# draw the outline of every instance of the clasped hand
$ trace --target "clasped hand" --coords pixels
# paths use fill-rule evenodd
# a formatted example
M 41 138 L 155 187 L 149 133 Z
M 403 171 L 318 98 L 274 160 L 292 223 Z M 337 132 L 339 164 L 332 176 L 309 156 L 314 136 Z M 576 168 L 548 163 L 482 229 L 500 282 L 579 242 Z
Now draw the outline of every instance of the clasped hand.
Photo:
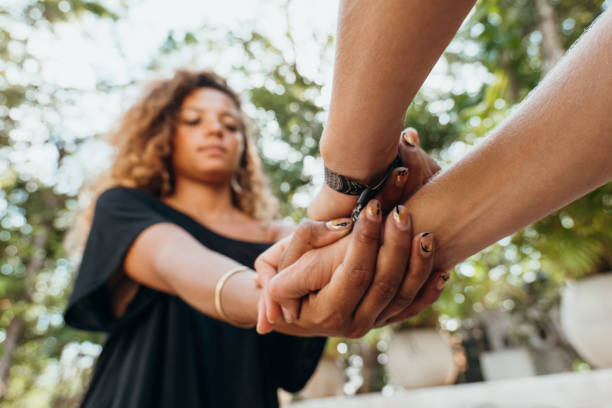
M 419 313 L 438 299 L 449 274 L 443 271 L 432 271 L 435 248 L 435 237 L 429 232 L 413 232 L 410 215 L 405 207 L 399 203 L 403 202 L 434 175 L 440 168 L 418 147 L 418 136 L 413 129 L 403 132 L 410 138 L 400 137 L 399 149 L 404 166 L 394 170 L 379 196 L 368 203 L 353 227 L 350 219 L 344 218 L 326 222 L 309 220 L 303 221 L 294 233 L 274 245 L 258 257 L 255 264 L 258 275 L 256 281 L 263 289 L 259 304 L 257 331 L 265 334 L 273 330 L 298 335 L 360 337 L 366 334 L 370 329 L 406 319 Z M 347 215 L 352 208 L 333 208 Z M 405 141 L 417 141 L 411 145 Z

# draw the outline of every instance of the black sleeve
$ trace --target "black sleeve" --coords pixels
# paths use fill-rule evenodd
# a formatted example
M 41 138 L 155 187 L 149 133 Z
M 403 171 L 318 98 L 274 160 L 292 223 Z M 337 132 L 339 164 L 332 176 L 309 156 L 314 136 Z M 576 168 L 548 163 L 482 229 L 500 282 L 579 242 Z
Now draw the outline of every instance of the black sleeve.
M 279 386 L 289 392 L 297 392 L 303 388 L 314 372 L 322 355 L 325 344 L 327 339 L 318 337 L 308 338 L 290 336 L 278 333 L 272 333 L 274 352 L 270 355 L 274 355 L 276 376 Z
M 112 313 L 110 295 L 105 284 L 122 266 L 124 258 L 131 245 L 141 232 L 153 224 L 169 221 L 156 210 L 154 204 L 156 198 L 142 191 L 120 187 L 116 187 L 106 191 L 98 198 L 92 224 L 75 284 L 65 315 L 66 323 L 77 328 L 87 330 L 110 331 L 138 316 L 161 293 L 149 288 L 141 286 L 124 313 L 120 318 L 115 318 Z

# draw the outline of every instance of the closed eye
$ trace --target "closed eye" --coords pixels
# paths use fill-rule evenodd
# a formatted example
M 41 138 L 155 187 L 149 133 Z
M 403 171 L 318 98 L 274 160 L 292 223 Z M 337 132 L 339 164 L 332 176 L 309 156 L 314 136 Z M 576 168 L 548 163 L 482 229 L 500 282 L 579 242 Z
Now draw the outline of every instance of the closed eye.
M 197 119 L 188 120 L 186 119 L 182 119 L 182 123 L 187 125 L 190 126 L 195 126 L 201 123 L 201 121 L 198 117 Z

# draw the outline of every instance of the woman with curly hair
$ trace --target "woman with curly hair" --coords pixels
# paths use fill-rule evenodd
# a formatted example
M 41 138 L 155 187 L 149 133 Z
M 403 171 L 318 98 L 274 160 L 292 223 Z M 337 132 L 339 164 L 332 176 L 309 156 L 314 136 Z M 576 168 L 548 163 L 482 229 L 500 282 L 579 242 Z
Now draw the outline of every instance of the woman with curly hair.
M 247 136 L 246 120 L 238 95 L 215 73 L 180 70 L 171 79 L 159 81 L 126 113 L 112 137 L 118 151 L 109 173 L 100 179 L 93 191 L 103 192 L 92 202 L 91 216 L 83 215 L 84 224 L 90 223 L 89 233 L 75 285 L 66 313 L 66 322 L 76 328 L 109 332 L 95 370 L 83 407 L 277 407 L 277 388 L 293 392 L 302 388 L 316 367 L 326 339 L 293 337 L 297 336 L 351 335 L 349 322 L 331 306 L 344 301 L 335 294 L 330 301 L 325 291 L 312 295 L 303 305 L 299 324 L 277 322 L 274 334 L 260 335 L 253 329 L 266 305 L 253 268 L 258 255 L 283 238 L 288 239 L 294 228 L 272 220 L 277 204 L 269 192 L 254 145 Z M 355 275 L 364 261 L 361 257 L 379 251 L 378 236 L 382 220 L 381 210 L 372 207 L 362 216 L 350 235 L 352 223 L 348 217 L 328 222 L 304 222 L 296 231 L 302 250 L 349 240 L 348 251 L 355 253 L 353 266 L 345 265 L 344 279 L 362 283 Z M 384 246 L 392 261 L 380 269 L 404 275 L 409 252 L 392 242 L 404 242 L 412 235 L 406 217 L 397 217 L 398 222 L 386 228 Z M 399 194 L 407 172 L 396 169 L 397 182 L 385 194 Z M 415 262 L 410 273 L 427 276 L 431 262 Z M 288 253 L 284 262 L 292 262 Z
M 251 327 L 255 325 L 260 291 L 254 283 L 252 267 L 256 257 L 272 243 L 291 232 L 292 228 L 270 220 L 275 214 L 275 201 L 269 192 L 254 146 L 247 136 L 245 122 L 238 96 L 215 73 L 180 70 L 171 79 L 158 81 L 124 116 L 118 129 L 112 134 L 117 153 L 109 173 L 98 181 L 95 191 L 104 191 L 92 203 L 93 220 L 84 214 L 84 224 L 90 223 L 89 233 L 78 276 L 66 313 L 66 323 L 81 329 L 108 332 L 108 337 L 97 363 L 89 389 L 82 403 L 85 407 L 277 407 L 277 387 L 296 392 L 301 389 L 316 367 L 325 342 L 324 338 L 299 338 L 277 333 L 261 337 Z M 338 237 L 349 231 L 350 225 L 340 222 L 331 231 Z

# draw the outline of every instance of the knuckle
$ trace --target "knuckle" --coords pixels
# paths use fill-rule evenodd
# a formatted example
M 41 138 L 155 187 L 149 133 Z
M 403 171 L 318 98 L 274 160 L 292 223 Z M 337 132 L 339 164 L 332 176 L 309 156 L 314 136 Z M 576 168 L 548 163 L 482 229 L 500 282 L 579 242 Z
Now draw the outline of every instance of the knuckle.
M 387 279 L 380 279 L 373 282 L 372 288 L 378 297 L 384 299 L 391 299 L 395 294 L 397 290 L 397 282 L 393 282 Z
M 365 220 L 365 216 L 359 220 L 362 228 L 358 228 L 355 238 L 358 243 L 366 245 L 377 245 L 379 241 L 379 232 L 374 223 L 368 220 Z
M 344 332 L 346 328 L 346 320 L 341 318 L 341 313 L 331 313 L 320 316 L 318 320 L 318 325 L 325 328 L 325 330 L 332 332 Z
M 430 273 L 429 265 L 426 263 L 421 263 L 418 267 L 413 269 L 408 276 L 413 286 L 418 286 L 419 289 L 425 282 L 428 277 L 429 277 Z
M 268 294 L 272 300 L 278 302 L 283 299 L 282 298 L 282 290 L 280 290 L 279 286 L 279 282 L 277 279 L 273 279 L 269 281 L 266 289 Z
M 309 273 L 305 275 L 304 280 L 305 288 L 306 288 L 311 291 L 321 289 L 317 287 L 320 279 L 319 280 L 318 273 Z M 313 272 L 315 271 L 310 271 Z
M 328 317 L 321 314 L 316 314 L 312 319 L 312 323 L 317 327 L 319 327 L 323 329 L 328 329 L 329 327 L 327 318 Z
M 350 328 L 347 334 L 347 337 L 354 339 L 356 339 L 360 338 L 364 336 L 370 331 L 362 326 L 360 326 L 355 324 L 350 327 Z
M 369 268 L 361 267 L 354 267 L 350 272 L 351 281 L 354 286 L 360 288 L 367 287 L 371 282 L 372 276 L 372 272 Z
M 300 264 L 311 266 L 313 266 L 317 264 L 317 256 L 316 252 L 310 251 L 308 251 L 301 255 L 301 257 L 295 262 L 300 262 Z
M 385 235 L 384 245 L 390 248 L 406 259 L 410 256 L 410 252 L 412 237 L 412 233 L 411 228 L 405 229 L 407 230 L 402 230 L 399 228 L 394 220 L 388 222 L 393 224 L 393 228 L 386 228 Z
M 394 303 L 400 310 L 405 308 L 412 304 L 415 298 L 414 293 L 411 291 L 399 291 L 396 296 L 394 300 Z
M 262 258 L 261 254 L 260 256 L 257 257 L 254 263 L 255 270 L 258 272 L 265 266 L 265 262 Z
M 327 330 L 331 327 L 331 320 L 330 322 L 331 316 L 328 311 L 328 307 L 322 310 L 319 308 L 315 314 L 314 312 L 311 316 L 310 321 L 314 326 L 322 329 Z
M 312 228 L 310 221 L 304 221 L 299 224 L 299 225 L 295 231 L 293 241 L 304 242 L 302 241 L 307 241 L 310 239 Z

